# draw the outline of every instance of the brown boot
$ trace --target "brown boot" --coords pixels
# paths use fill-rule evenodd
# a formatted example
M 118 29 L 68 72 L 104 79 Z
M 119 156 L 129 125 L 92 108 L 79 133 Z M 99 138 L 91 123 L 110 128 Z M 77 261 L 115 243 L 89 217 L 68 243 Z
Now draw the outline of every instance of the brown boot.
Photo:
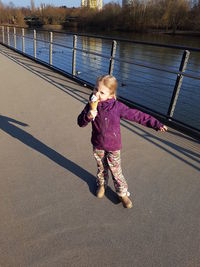
M 104 185 L 99 185 L 97 189 L 96 194 L 97 198 L 103 198 L 103 197 L 105 193 L 105 189 Z
M 125 208 L 132 208 L 133 205 L 132 202 L 127 195 L 126 196 L 120 197 L 119 197 L 122 203 Z

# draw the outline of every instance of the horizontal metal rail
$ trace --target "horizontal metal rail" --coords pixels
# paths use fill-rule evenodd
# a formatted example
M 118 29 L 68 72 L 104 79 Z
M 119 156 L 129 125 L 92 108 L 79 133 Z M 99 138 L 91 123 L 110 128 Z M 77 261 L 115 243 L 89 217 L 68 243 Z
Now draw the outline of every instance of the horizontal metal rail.
M 110 38 L 92 35 L 78 34 L 78 36 L 97 38 L 99 38 L 112 41 L 112 46 L 110 55 L 106 55 L 100 52 L 93 51 L 77 47 L 77 38 L 74 34 L 74 41 L 71 46 L 56 42 L 53 38 L 53 32 L 49 32 L 48 31 L 49 37 L 47 36 L 49 40 L 38 38 L 34 29 L 33 37 L 25 35 L 24 28 L 21 28 L 21 35 L 16 33 L 16 26 L 13 32 L 10 31 L 10 27 L 6 27 L 2 26 L 2 33 L 0 30 L 0 38 L 2 34 L 2 43 L 8 47 L 13 48 L 11 44 L 13 36 L 14 50 L 47 65 L 56 70 L 69 75 L 73 78 L 83 82 L 84 84 L 88 84 L 89 88 L 94 84 L 89 80 L 78 77 L 80 72 L 77 68 L 80 60 L 83 60 L 77 56 L 76 52 L 80 52 L 82 55 L 87 56 L 86 59 L 90 61 L 94 59 L 90 56 L 94 56 L 95 67 L 93 71 L 89 69 L 90 66 L 85 65 L 87 71 L 80 73 L 87 75 L 94 72 L 95 75 L 103 69 L 107 68 L 108 73 L 112 75 L 113 71 L 117 67 L 117 63 L 122 64 L 126 64 L 127 73 L 130 71 L 127 66 L 130 65 L 137 67 L 175 75 L 177 77 L 174 89 L 173 96 L 171 96 L 170 105 L 168 109 L 168 114 L 161 113 L 149 107 L 145 107 L 143 104 L 130 100 L 126 99 L 126 97 L 120 96 L 121 101 L 128 101 L 129 104 L 137 105 L 144 109 L 157 113 L 157 115 L 161 115 L 168 119 L 169 123 L 173 121 L 179 123 L 195 131 L 200 132 L 200 129 L 192 126 L 173 117 L 173 113 L 177 102 L 182 83 L 183 77 L 194 79 L 198 81 L 200 80 L 200 76 L 192 73 L 186 73 L 186 71 L 189 55 L 188 51 L 200 52 L 200 48 L 195 48 L 173 45 L 167 45 L 147 42 L 133 41 L 123 39 L 115 38 L 115 42 Z M 133 44 L 151 45 L 158 47 L 172 48 L 186 51 L 183 53 L 188 53 L 187 60 L 182 57 L 182 64 L 184 64 L 184 70 L 180 66 L 179 70 L 175 70 L 169 67 L 162 67 L 154 65 L 122 58 L 118 58 L 116 55 L 116 48 L 117 44 L 116 40 L 121 42 L 125 42 Z M 72 51 L 71 58 L 72 56 L 72 61 L 71 74 L 56 66 L 53 62 L 55 54 L 53 58 L 53 47 L 56 46 L 68 49 Z M 37 55 L 37 42 L 41 42 L 49 46 L 49 62 L 39 59 Z M 26 43 L 26 39 L 33 41 L 33 51 L 34 57 L 33 57 L 25 52 Z M 21 38 L 21 50 L 17 49 L 16 42 L 16 37 Z M 98 58 L 108 60 L 108 66 L 103 66 L 100 60 L 98 64 Z M 138 83 L 137 79 L 137 74 L 134 75 L 134 80 L 131 79 L 130 82 Z M 152 96 L 150 90 L 149 96 L 154 102 L 157 99 Z M 162 107 L 162 100 L 160 100 L 158 95 L 157 101 L 160 101 L 160 107 Z M 54 31 L 54 33 L 63 33 L 64 32 Z M 64 67 L 64 64 L 60 62 L 60 66 Z M 167 86 L 171 86 L 171 83 L 165 84 Z M 147 87 L 151 88 L 151 82 Z M 153 82 L 153 80 L 146 78 L 148 80 Z M 60 57 L 61 61 L 64 57 Z M 178 89 L 178 93 L 176 93 L 177 87 Z M 64 33 L 69 35 L 71 33 Z M 168 96 L 161 96 L 169 98 Z M 146 71 L 142 74 L 145 75 Z M 113 41 L 115 45 L 113 47 Z M 86 44 L 88 46 L 87 41 Z
M 114 59 L 116 61 L 134 65 L 137 66 L 139 66 L 145 68 L 152 69 L 160 71 L 165 72 L 172 74 L 181 75 L 186 77 L 195 79 L 200 80 L 200 76 L 188 74 L 184 72 L 178 71 L 168 68 L 162 68 L 158 67 L 148 64 L 143 64 L 127 60 L 119 59 L 115 57 L 109 56 L 104 55 L 99 53 L 90 51 L 88 50 L 77 48 L 74 49 L 77 51 L 82 52 L 88 54 L 97 56 L 111 60 L 112 59 Z M 73 46 L 68 46 L 64 45 L 54 42 L 52 42 L 52 45 L 54 45 L 69 49 L 73 49 Z M 188 47 L 182 46 L 174 46 L 162 45 L 163 47 L 183 49 L 188 49 Z M 42 39 L 36 38 L 35 40 L 49 44 L 49 41 L 44 40 Z M 191 51 L 199 51 L 200 53 L 200 49 L 197 49 L 191 48 Z M 29 37 L 27 36 L 24 38 L 33 40 L 33 37 Z M 145 43 L 143 42 L 136 42 L 136 43 L 141 44 Z M 17 35 L 15 36 L 21 37 L 21 35 Z M 126 40 L 120 39 L 117 40 L 121 40 L 125 41 Z M 132 44 L 133 42 L 135 43 L 134 41 L 130 41 Z M 15 35 L 11 33 L 10 35 L 14 35 L 13 36 Z M 146 43 L 144 44 L 150 44 L 148 43 L 144 42 Z M 159 43 L 158 46 L 161 46 Z M 109 40 L 111 40 L 110 37 Z
M 112 37 L 108 37 L 100 35 L 85 34 L 72 32 L 66 32 L 54 30 L 53 32 L 56 33 L 70 35 L 75 35 L 79 36 L 95 38 L 97 39 L 110 40 L 110 41 L 114 40 L 122 42 L 130 43 L 135 44 L 140 44 L 149 46 L 164 47 L 168 48 L 184 50 L 188 50 L 198 52 L 200 52 L 200 48 L 197 47 L 197 48 L 186 46 L 174 45 L 170 45 L 166 44 L 158 43 L 143 41 L 132 40 L 128 39 Z M 47 30 L 41 29 L 38 31 L 48 33 L 49 31 Z M 24 27 L 16 26 L 14 27 L 17 28 L 21 29 Z M 2 25 L 0 25 L 0 26 L 4 26 Z
M 106 56 L 102 54 L 95 52 L 90 51 L 83 49 L 75 48 L 77 51 L 97 56 L 108 59 L 115 59 L 115 61 L 121 62 L 138 66 L 142 67 L 156 70 L 171 73 L 171 74 L 182 75 L 191 78 L 198 79 L 199 81 L 200 77 L 200 76 L 192 75 L 188 74 L 184 72 L 178 71 L 174 71 L 173 69 L 167 68 L 159 68 L 149 64 L 145 64 L 137 63 L 132 61 L 120 59 L 116 58 L 117 57 Z M 196 48 L 190 48 L 183 46 L 175 46 L 167 45 L 155 44 L 153 45 L 171 48 L 182 49 L 189 49 L 192 51 L 199 51 L 200 53 L 200 49 Z M 52 42 L 52 44 L 58 46 L 69 49 L 73 49 L 73 46 L 68 46 L 60 44 L 61 43 Z M 146 44 L 150 45 L 153 43 L 145 42 L 141 42 L 131 41 L 129 40 L 130 43 Z M 44 40 L 42 39 L 36 38 L 35 40 L 49 44 L 49 41 Z M 33 37 L 26 36 L 23 38 L 33 40 Z M 116 38 L 115 40 L 128 41 L 124 39 L 118 39 Z M 11 33 L 10 33 L 8 34 L 13 36 L 15 35 Z M 18 35 L 16 34 L 17 37 L 21 37 L 21 35 Z M 93 35 L 89 35 L 87 36 L 91 36 L 95 37 Z M 109 38 L 108 38 L 108 40 L 113 40 Z M 79 35 L 82 36 L 86 36 L 84 35 Z M 104 39 L 106 38 L 107 39 L 105 36 Z

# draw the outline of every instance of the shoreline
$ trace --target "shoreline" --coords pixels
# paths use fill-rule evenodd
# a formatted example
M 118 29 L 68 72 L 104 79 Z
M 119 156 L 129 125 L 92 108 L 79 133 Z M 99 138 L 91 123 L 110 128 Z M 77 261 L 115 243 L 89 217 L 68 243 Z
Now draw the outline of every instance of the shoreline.
M 200 30 L 199 32 L 197 31 L 177 31 L 174 33 L 171 31 L 167 31 L 169 32 L 163 32 L 163 34 L 170 35 L 176 35 L 189 36 L 193 36 L 196 37 L 194 36 L 199 37 L 200 35 Z
M 106 36 L 110 34 L 111 35 L 115 36 L 119 34 L 119 35 L 132 34 L 137 34 L 146 35 L 150 34 L 161 35 L 182 36 L 200 37 L 200 31 L 176 30 L 175 34 L 172 30 L 158 30 L 154 29 L 148 30 L 145 32 L 141 32 L 118 30 L 114 30 L 102 31 L 97 29 L 91 28 L 84 28 L 86 29 L 75 27 L 63 27 L 63 25 L 59 24 L 51 25 L 53 24 L 48 24 L 40 26 L 30 27 L 26 26 L 28 25 L 23 26 L 10 24 L 2 24 L 4 25 L 0 25 L 1 26 L 17 27 L 29 29 L 39 29 L 47 31 L 52 31 L 71 32 L 85 34 L 91 33 L 90 34 L 98 35 L 103 33 Z

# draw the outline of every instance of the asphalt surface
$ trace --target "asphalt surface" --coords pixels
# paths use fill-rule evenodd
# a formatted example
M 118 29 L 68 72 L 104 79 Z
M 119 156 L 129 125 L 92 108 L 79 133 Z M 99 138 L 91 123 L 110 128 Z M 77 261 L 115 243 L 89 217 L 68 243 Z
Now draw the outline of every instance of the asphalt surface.
M 123 266 L 146 267 L 200 267 L 200 147 L 199 142 L 170 128 L 167 133 L 156 132 L 140 125 L 123 121 L 121 126 L 123 143 L 122 156 L 122 168 L 128 183 L 134 205 L 130 210 L 125 209 L 118 200 L 113 188 L 113 184 L 111 179 L 105 196 L 102 200 L 95 198 L 95 186 L 96 164 L 93 158 L 90 141 L 91 127 L 79 128 L 76 121 L 88 98 L 90 91 L 72 81 L 5 48 L 0 46 L 0 145 L 0 266 L 5 267 L 81 266 Z

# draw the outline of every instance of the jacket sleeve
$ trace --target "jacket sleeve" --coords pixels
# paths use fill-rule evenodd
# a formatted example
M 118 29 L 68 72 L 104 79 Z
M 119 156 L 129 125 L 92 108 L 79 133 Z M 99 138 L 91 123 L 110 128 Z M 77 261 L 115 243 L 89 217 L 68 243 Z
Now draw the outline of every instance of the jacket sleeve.
M 89 122 L 91 122 L 91 118 L 90 120 L 87 116 L 87 114 L 89 110 L 89 105 L 88 103 L 80 114 L 77 119 L 77 122 L 80 127 L 84 127 L 88 125 Z
M 152 116 L 148 114 L 136 109 L 130 108 L 124 104 L 120 102 L 117 103 L 119 103 L 119 107 L 120 117 L 121 118 L 136 122 L 147 127 L 152 128 L 156 130 L 159 130 L 163 125 L 161 122 Z

